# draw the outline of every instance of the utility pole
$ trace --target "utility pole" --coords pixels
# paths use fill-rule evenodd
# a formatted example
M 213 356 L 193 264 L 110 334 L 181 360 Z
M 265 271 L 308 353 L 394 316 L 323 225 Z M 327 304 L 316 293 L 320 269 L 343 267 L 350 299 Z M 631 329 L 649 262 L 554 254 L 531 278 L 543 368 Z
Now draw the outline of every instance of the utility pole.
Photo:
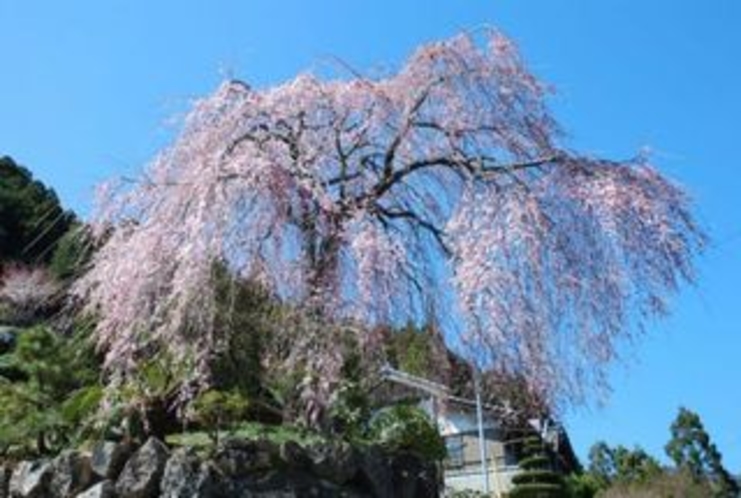
M 490 491 L 490 487 L 488 467 L 488 461 L 486 443 L 484 429 L 483 410 L 481 396 L 480 373 L 478 369 L 473 365 L 473 371 L 477 416 L 480 454 L 484 493 L 489 496 Z

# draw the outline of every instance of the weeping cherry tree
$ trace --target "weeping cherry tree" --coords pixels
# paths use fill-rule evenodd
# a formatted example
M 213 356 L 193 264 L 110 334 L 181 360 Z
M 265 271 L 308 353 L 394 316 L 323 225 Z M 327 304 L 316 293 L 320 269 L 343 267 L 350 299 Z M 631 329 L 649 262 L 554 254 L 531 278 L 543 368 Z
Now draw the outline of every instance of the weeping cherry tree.
M 365 326 L 419 319 L 430 308 L 438 310 L 449 341 L 469 352 L 480 365 L 524 376 L 533 389 L 552 402 L 578 400 L 605 382 L 605 367 L 617 357 L 621 343 L 640 332 L 646 319 L 665 313 L 667 299 L 683 280 L 693 280 L 693 257 L 703 246 L 703 235 L 692 220 L 688 196 L 641 157 L 621 162 L 568 151 L 545 101 L 550 90 L 527 70 L 512 42 L 497 32 L 462 36 L 421 46 L 397 72 L 372 79 L 361 75 L 326 80 L 306 73 L 278 86 L 258 90 L 240 81 L 227 81 L 191 108 L 175 141 L 154 159 L 139 179 L 110 186 L 103 195 L 95 221 L 106 241 L 75 288 L 98 317 L 96 341 L 107 353 L 107 367 L 120 378 L 136 367 L 152 343 L 163 344 L 174 357 L 193 362 L 193 380 L 208 383 L 207 357 L 221 345 L 213 326 L 216 307 L 212 275 L 214 261 L 222 262 L 232 273 L 258 281 L 285 302 L 297 304 L 328 321 L 350 320 Z M 332 341 L 318 339 L 306 353 L 321 376 L 331 380 L 339 368 Z M 368 331 L 361 346 L 372 348 L 376 340 Z M 326 385 L 316 395 L 326 401 L 330 389 Z M 296 344 L 308 341 L 303 334 L 295 336 Z

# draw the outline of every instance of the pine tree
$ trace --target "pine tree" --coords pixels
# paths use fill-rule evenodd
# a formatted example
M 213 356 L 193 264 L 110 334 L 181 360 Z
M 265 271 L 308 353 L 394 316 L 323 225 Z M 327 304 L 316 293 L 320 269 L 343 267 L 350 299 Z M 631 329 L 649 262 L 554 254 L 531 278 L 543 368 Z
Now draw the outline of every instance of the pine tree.
M 520 463 L 521 472 L 512 479 L 514 487 L 509 494 L 510 498 L 558 498 L 566 496 L 566 490 L 561 476 L 552 470 L 550 461 L 544 449 L 541 439 L 535 435 L 526 439 L 524 443 L 524 452 L 525 456 Z
M 81 334 L 70 338 L 65 338 L 42 326 L 38 326 L 19 333 L 16 346 L 12 352 L 0 356 L 0 454 L 12 448 L 23 454 L 30 451 L 41 454 L 57 450 L 89 428 L 86 423 L 97 407 L 102 395 L 102 390 L 98 383 L 99 372 L 93 351 L 85 336 Z

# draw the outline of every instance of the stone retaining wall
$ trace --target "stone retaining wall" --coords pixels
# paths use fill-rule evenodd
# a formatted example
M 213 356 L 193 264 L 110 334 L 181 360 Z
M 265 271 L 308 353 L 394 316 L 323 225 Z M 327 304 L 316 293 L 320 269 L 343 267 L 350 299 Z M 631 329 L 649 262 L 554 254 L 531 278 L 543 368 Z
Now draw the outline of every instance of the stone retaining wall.
M 323 444 L 305 448 L 292 441 L 278 445 L 267 441 L 227 440 L 208 458 L 202 458 L 189 448 L 170 449 L 159 440 L 152 438 L 138 448 L 122 443 L 101 442 L 90 452 L 67 451 L 55 458 L 20 462 L 12 468 L 0 467 L 0 498 L 218 498 L 223 497 L 252 498 L 334 497 L 423 498 L 439 496 L 437 467 L 409 454 L 389 454 L 376 447 L 359 448 L 343 443 Z

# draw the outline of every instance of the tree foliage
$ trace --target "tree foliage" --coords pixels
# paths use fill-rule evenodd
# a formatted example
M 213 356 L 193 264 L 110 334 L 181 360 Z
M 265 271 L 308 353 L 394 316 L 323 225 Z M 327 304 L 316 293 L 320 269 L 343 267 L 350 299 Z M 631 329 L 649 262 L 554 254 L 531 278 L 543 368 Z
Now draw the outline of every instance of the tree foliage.
M 195 103 L 177 140 L 156 158 L 139 181 L 108 188 L 99 207 L 98 226 L 109 236 L 76 289 L 100 317 L 96 335 L 112 370 L 125 373 L 154 340 L 171 348 L 176 356 L 195 356 L 198 377 L 208 378 L 206 357 L 217 347 L 210 332 L 218 314 L 217 293 L 211 279 L 212 261 L 223 261 L 232 272 L 258 281 L 281 299 L 301 304 L 326 319 L 350 319 L 367 325 L 420 319 L 435 302 L 440 325 L 480 363 L 523 375 L 548 403 L 580 399 L 587 389 L 604 384 L 604 366 L 616 357 L 618 344 L 648 317 L 665 312 L 667 295 L 693 276 L 692 258 L 704 242 L 691 216 L 688 197 L 641 158 L 619 162 L 569 152 L 545 101 L 548 89 L 527 70 L 510 39 L 491 31 L 479 37 L 464 35 L 420 47 L 397 72 L 374 78 L 359 75 L 326 81 L 306 73 L 284 84 L 258 91 L 239 81 L 226 81 L 214 94 Z M 309 353 L 318 358 L 333 358 L 334 341 L 316 340 L 322 348 Z M 183 333 L 187 322 L 204 332 L 197 337 Z M 371 332 L 363 337 L 363 348 L 379 344 Z M 315 361 L 317 368 L 337 362 Z M 324 333 L 321 327 L 304 333 Z
M 25 168 L 15 163 L 10 157 L 2 156 L 0 160 L 0 265 L 5 262 L 12 261 L 29 264 L 36 264 L 49 261 L 57 241 L 68 229 L 75 217 L 72 213 L 63 209 L 54 191 L 48 188 L 39 181 L 34 179 L 32 174 Z
M 253 399 L 260 395 L 264 384 L 264 367 L 262 363 L 267 352 L 267 344 L 272 334 L 273 324 L 267 321 L 276 319 L 278 304 L 261 286 L 246 280 L 235 279 L 223 265 L 216 263 L 213 268 L 213 277 L 215 284 L 217 309 L 213 333 L 219 339 L 210 362 L 211 384 L 221 391 L 238 390 Z
M 393 451 L 405 451 L 414 453 L 423 458 L 431 460 L 442 460 L 447 454 L 446 446 L 435 424 L 426 413 L 416 406 L 401 404 L 383 409 L 372 419 L 369 429 L 369 439 L 375 443 L 379 444 Z
M 33 449 L 38 453 L 57 450 L 88 428 L 87 423 L 97 410 L 102 396 L 102 386 L 99 385 L 97 363 L 91 350 L 80 337 L 66 339 L 41 325 L 19 333 L 15 350 L 0 357 L 0 450 L 6 451 L 12 448 L 21 452 Z
M 593 498 L 604 486 L 594 475 L 589 472 L 575 472 L 566 476 L 564 482 L 566 490 L 566 495 L 570 498 Z
M 677 416 L 671 426 L 671 439 L 665 447 L 667 454 L 679 469 L 685 471 L 696 480 L 709 480 L 715 489 L 715 495 L 721 497 L 736 497 L 740 490 L 738 484 L 722 464 L 722 456 L 706 431 L 698 414 L 681 406 Z
M 674 463 L 675 467 L 661 467 L 657 460 L 638 447 L 631 450 L 621 446 L 611 447 L 604 442 L 598 442 L 590 449 L 588 470 L 580 476 L 574 476 L 571 480 L 571 489 L 580 492 L 579 496 L 598 496 L 602 498 L 636 497 L 664 497 L 681 496 L 690 498 L 697 497 L 734 497 L 738 495 L 738 484 L 722 465 L 720 453 L 710 441 L 710 437 L 705 431 L 698 415 L 684 408 L 680 408 L 678 415 L 671 427 L 671 439 L 664 448 Z
M 386 355 L 389 362 L 393 367 L 413 375 L 433 380 L 438 378 L 444 366 L 440 364 L 436 348 L 434 327 L 430 325 L 418 327 L 411 323 L 407 323 L 403 328 L 389 330 L 387 338 Z
M 95 250 L 95 243 L 91 236 L 89 228 L 85 225 L 76 222 L 71 224 L 67 232 L 60 237 L 52 254 L 49 264 L 49 270 L 58 281 L 69 281 L 81 275 L 92 257 Z
M 592 446 L 589 453 L 589 473 L 594 477 L 601 487 L 605 488 L 615 484 L 633 484 L 646 482 L 660 474 L 662 470 L 658 461 L 639 447 L 629 449 L 621 445 L 610 447 L 605 442 L 601 441 Z
M 218 446 L 221 432 L 233 430 L 238 422 L 245 419 L 248 412 L 249 400 L 237 391 L 228 392 L 216 390 L 210 390 L 202 393 L 197 397 L 193 404 L 192 418 L 206 428 L 210 439 L 214 447 Z

